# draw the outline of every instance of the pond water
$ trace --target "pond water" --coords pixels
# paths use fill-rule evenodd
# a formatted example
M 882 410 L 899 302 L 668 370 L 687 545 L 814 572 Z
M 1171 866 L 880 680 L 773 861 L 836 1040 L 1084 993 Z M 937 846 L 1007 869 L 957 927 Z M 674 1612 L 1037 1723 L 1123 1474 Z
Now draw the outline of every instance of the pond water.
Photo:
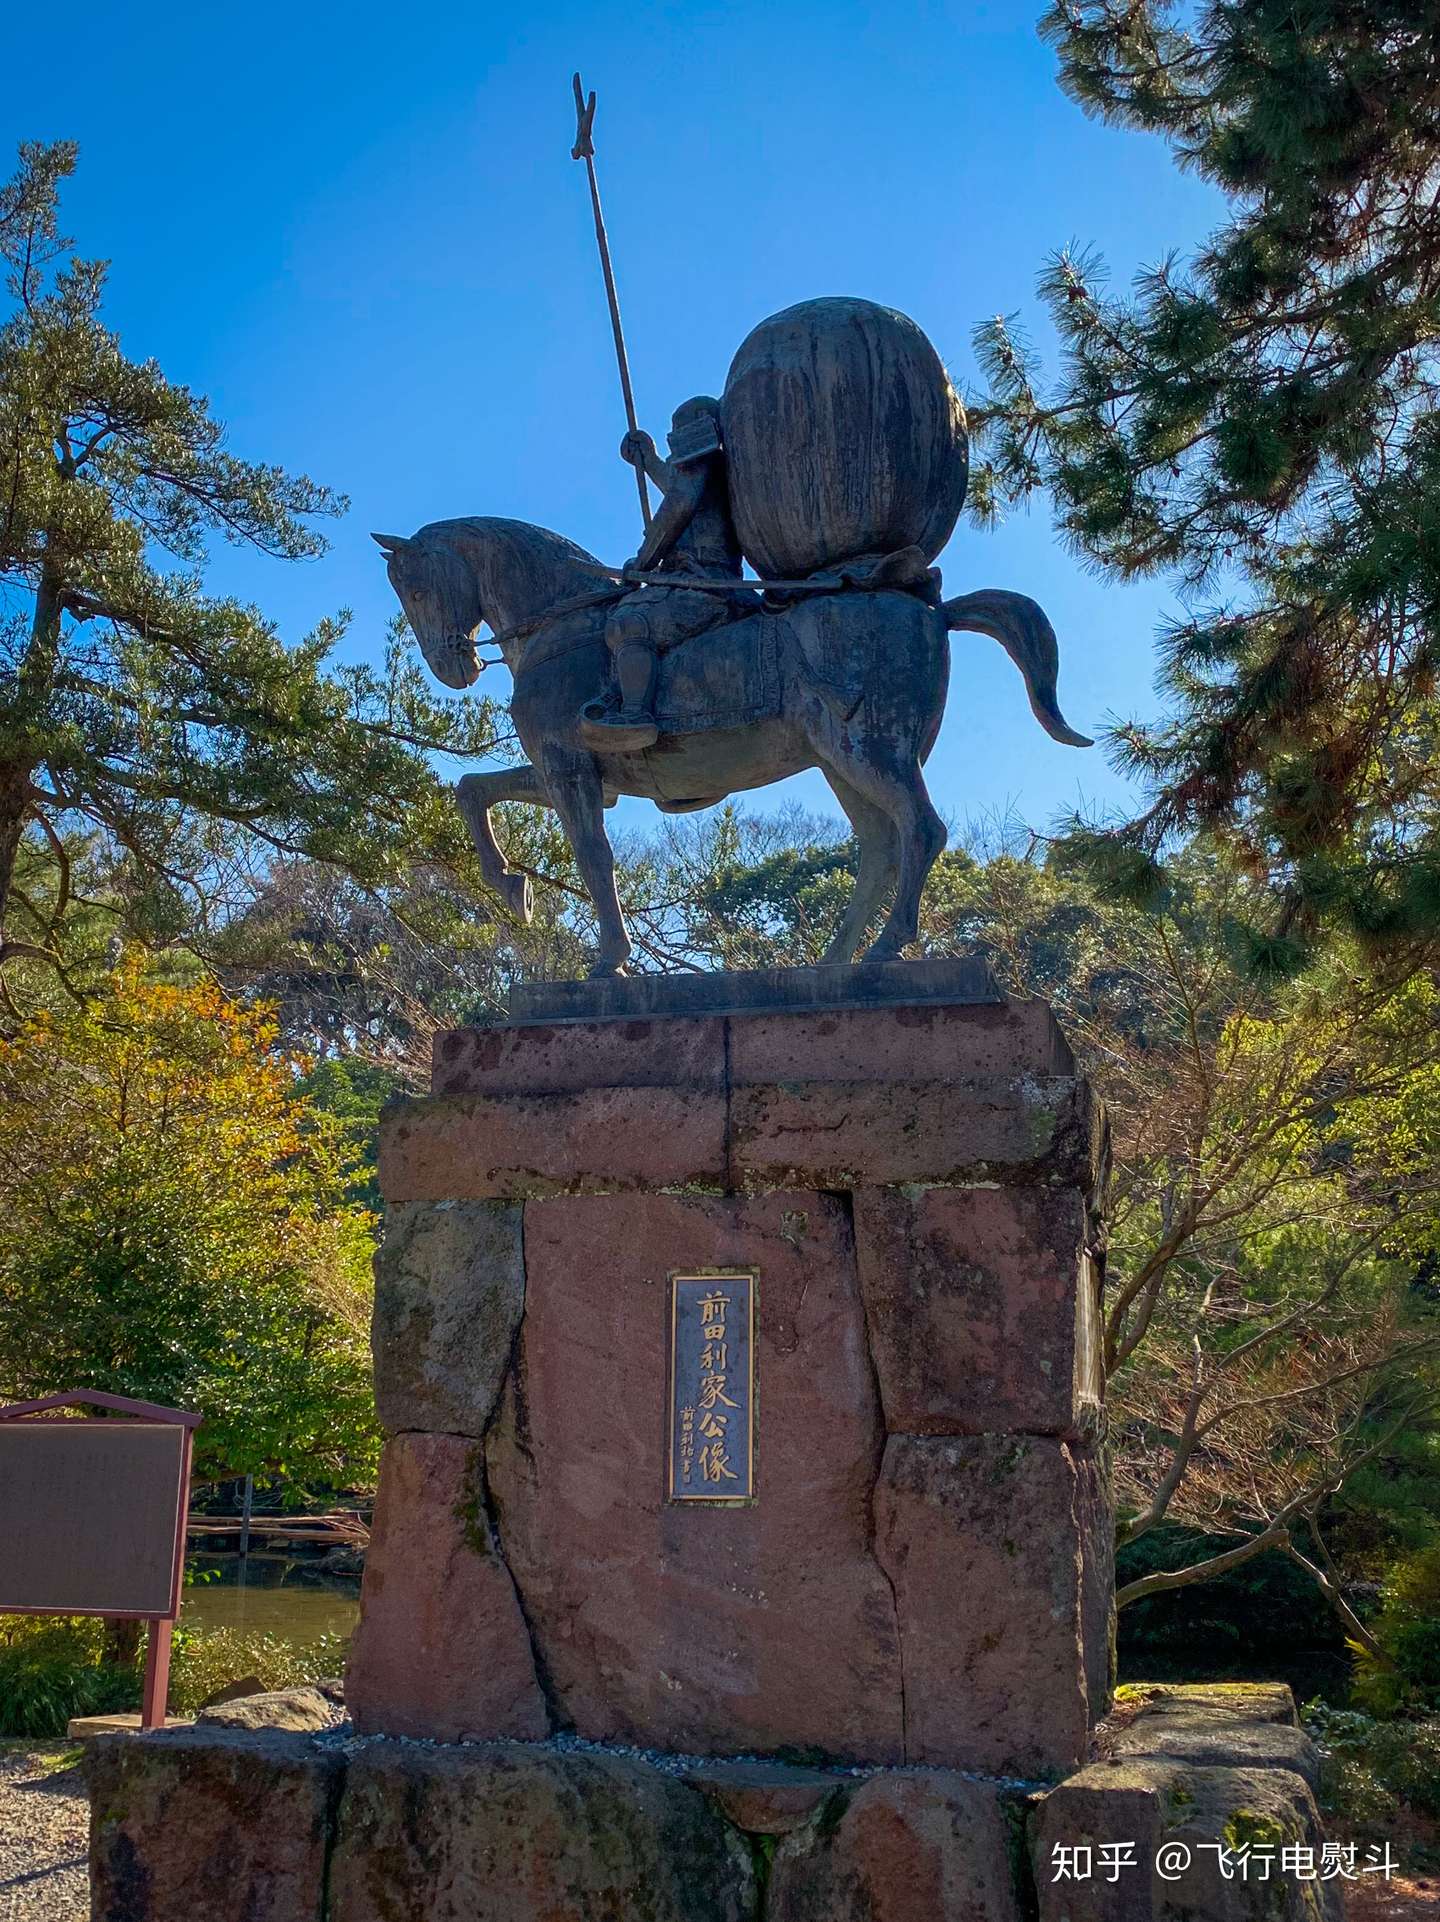
M 180 1620 L 187 1625 L 203 1628 L 222 1628 L 273 1635 L 301 1647 L 332 1634 L 349 1638 L 358 1616 L 358 1582 L 320 1582 L 301 1565 L 277 1556 L 254 1555 L 249 1558 L 244 1581 L 240 1580 L 238 1557 L 191 1557 L 188 1567 L 197 1574 L 213 1571 L 209 1579 L 193 1581 L 185 1590 Z

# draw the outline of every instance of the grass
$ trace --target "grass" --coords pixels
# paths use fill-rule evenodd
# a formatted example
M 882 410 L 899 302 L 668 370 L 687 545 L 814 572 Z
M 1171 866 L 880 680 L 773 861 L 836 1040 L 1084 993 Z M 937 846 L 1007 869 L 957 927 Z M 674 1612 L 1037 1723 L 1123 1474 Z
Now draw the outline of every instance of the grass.
M 93 1618 L 0 1617 L 0 1737 L 62 1738 L 71 1717 L 139 1710 L 143 1656 L 133 1662 L 118 1662 L 111 1656 L 105 1623 Z M 175 1630 L 170 1693 L 171 1713 L 190 1714 L 225 1686 L 252 1677 L 265 1689 L 278 1689 L 337 1675 L 343 1667 L 345 1639 L 333 1634 L 301 1647 L 269 1633 L 246 1633 L 230 1628 L 203 1630 L 182 1627 Z
M 62 1737 L 72 1716 L 121 1712 L 139 1707 L 140 1675 L 137 1667 L 107 1661 L 105 1624 L 92 1618 L 0 1617 L 0 1734 L 25 1737 Z

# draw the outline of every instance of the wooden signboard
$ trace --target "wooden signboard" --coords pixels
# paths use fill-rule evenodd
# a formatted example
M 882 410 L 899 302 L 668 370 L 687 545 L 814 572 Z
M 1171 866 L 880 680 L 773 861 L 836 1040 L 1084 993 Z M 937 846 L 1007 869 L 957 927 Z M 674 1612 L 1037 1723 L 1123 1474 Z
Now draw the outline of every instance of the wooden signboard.
M 150 1621 L 143 1725 L 163 1724 L 171 1629 L 180 1609 L 193 1432 L 198 1416 L 119 1397 L 78 1391 L 0 1408 L 0 1613 L 88 1614 Z M 108 1410 L 105 1418 L 88 1418 L 63 1411 L 94 1406 Z

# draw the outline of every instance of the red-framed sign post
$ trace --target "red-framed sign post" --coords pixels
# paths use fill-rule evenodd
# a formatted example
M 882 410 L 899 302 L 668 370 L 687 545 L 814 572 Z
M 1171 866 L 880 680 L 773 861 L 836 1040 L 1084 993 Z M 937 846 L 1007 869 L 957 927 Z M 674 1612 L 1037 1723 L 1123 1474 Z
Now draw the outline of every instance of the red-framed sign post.
M 145 1621 L 148 1625 L 141 1726 L 154 1729 L 165 1723 L 173 1626 L 180 1608 L 194 1432 L 201 1419 L 196 1414 L 90 1390 L 75 1390 L 0 1408 L 0 1539 L 7 1551 L 0 1563 L 0 1613 L 86 1615 Z M 104 1417 L 86 1417 L 64 1412 L 86 1408 L 106 1410 Z

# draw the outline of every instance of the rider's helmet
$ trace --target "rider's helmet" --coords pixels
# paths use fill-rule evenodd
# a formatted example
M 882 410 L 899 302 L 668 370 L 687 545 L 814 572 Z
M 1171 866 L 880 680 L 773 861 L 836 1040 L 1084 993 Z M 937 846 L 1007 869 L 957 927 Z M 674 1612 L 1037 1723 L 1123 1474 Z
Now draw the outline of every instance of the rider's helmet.
M 720 402 L 714 396 L 700 395 L 688 400 L 675 410 L 668 439 L 671 463 L 682 466 L 718 453 L 722 447 L 719 417 Z

